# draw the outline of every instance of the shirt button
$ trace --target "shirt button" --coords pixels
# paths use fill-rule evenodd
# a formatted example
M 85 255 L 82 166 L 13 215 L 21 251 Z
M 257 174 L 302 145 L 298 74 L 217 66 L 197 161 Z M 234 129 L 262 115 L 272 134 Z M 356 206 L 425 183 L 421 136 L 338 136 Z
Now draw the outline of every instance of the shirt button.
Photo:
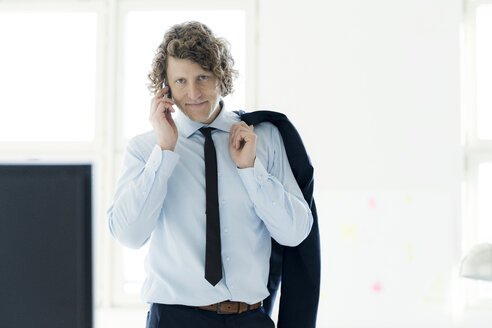
M 225 200 L 221 200 L 221 202 L 223 205 L 227 202 Z
M 227 257 L 226 260 L 229 261 L 230 261 L 230 257 Z
M 221 174 L 218 172 L 217 171 L 217 175 L 219 178 Z
M 228 232 L 228 228 L 224 228 L 224 232 L 227 233 Z

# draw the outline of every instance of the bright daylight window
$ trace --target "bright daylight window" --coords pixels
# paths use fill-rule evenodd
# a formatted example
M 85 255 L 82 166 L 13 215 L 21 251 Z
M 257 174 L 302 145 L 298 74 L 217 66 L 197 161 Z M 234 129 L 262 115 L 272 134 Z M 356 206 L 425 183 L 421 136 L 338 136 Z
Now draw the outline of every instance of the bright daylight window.
M 235 93 L 226 98 L 227 104 L 236 109 L 242 109 L 245 105 L 245 87 L 246 21 L 245 12 L 241 10 L 217 10 L 211 11 L 204 10 L 200 11 L 130 11 L 124 16 L 123 57 L 122 105 L 124 114 L 124 137 L 127 139 L 151 129 L 148 119 L 148 112 L 152 95 L 147 88 L 149 82 L 147 78 L 155 52 L 162 40 L 165 32 L 172 25 L 186 21 L 197 20 L 209 26 L 218 36 L 223 37 L 230 42 L 232 55 L 235 61 L 235 68 L 239 70 L 239 76 L 235 83 Z M 147 245 L 138 250 L 123 248 L 123 291 L 128 294 L 138 294 L 145 277 L 144 268 L 144 257 L 148 249 Z
M 92 141 L 95 134 L 96 70 L 96 13 L 34 13 L 2 12 L 0 16 L 0 38 L 1 42 L 0 61 L 0 142 L 51 141 Z
M 477 88 L 476 92 L 477 102 L 477 125 L 479 139 L 492 139 L 492 51 L 492 4 L 478 6 L 476 14 L 476 82 Z
M 492 1 L 484 1 L 468 0 L 465 4 L 465 46 L 464 50 L 466 61 L 464 73 L 466 94 L 465 99 L 464 116 L 468 122 L 465 131 L 467 137 L 465 147 L 467 158 L 467 202 L 465 206 L 468 214 L 464 217 L 465 229 L 472 232 L 464 237 L 469 247 L 478 243 L 485 242 L 492 243 L 492 123 Z M 473 302 L 485 299 L 492 299 L 492 283 L 476 281 L 476 289 L 472 294 Z

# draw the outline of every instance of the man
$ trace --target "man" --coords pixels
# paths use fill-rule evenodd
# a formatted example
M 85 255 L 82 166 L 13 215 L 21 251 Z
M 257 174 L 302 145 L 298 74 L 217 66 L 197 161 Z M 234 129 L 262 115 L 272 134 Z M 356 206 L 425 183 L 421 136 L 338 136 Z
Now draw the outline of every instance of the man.
M 261 123 L 253 127 L 242 122 L 239 115 L 229 110 L 222 99 L 232 91 L 232 81 L 236 74 L 227 42 L 214 36 L 209 28 L 197 21 L 171 27 L 158 49 L 149 78 L 155 96 L 152 100 L 149 119 L 154 130 L 130 139 L 125 155 L 122 174 L 118 182 L 112 206 L 108 211 L 110 232 L 125 246 L 138 248 L 149 241 L 150 246 L 145 265 L 147 276 L 141 292 L 142 298 L 151 305 L 147 322 L 147 327 L 274 327 L 273 323 L 260 304 L 269 294 L 267 286 L 272 238 L 281 245 L 297 246 L 309 235 L 313 221 L 312 214 L 293 176 L 279 130 L 271 123 Z M 173 119 L 174 105 L 179 109 Z

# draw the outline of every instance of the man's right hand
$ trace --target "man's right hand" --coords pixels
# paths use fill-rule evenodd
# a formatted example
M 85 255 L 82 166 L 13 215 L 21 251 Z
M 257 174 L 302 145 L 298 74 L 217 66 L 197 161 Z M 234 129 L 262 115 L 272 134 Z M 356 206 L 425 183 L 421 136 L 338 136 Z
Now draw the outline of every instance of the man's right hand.
M 169 150 L 174 151 L 178 136 L 177 128 L 173 119 L 171 113 L 176 111 L 172 106 L 176 104 L 174 101 L 165 95 L 169 90 L 169 86 L 166 86 L 157 93 L 153 99 L 152 97 L 149 119 L 157 136 L 159 144 L 162 150 Z

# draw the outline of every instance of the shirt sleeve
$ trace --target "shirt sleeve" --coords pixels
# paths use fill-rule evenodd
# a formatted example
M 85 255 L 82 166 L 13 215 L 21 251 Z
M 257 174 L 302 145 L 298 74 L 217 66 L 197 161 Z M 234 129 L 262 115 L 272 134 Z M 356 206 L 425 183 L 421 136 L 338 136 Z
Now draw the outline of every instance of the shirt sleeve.
M 147 159 L 143 158 L 138 148 L 137 143 L 131 140 L 126 148 L 121 175 L 117 183 L 115 193 L 112 204 L 107 212 L 110 233 L 125 246 L 133 248 L 139 248 L 148 240 L 155 226 L 160 214 L 167 191 L 167 182 L 179 159 L 179 155 L 171 151 L 163 150 L 156 144 Z
M 254 205 L 256 213 L 260 219 L 264 222 L 272 237 L 280 244 L 287 246 L 296 246 L 302 242 L 308 235 L 312 227 L 313 219 L 311 211 L 305 200 L 293 174 L 285 151 L 285 147 L 277 128 L 272 125 L 272 139 L 270 144 L 272 145 L 269 156 L 272 162 L 269 172 L 258 157 L 255 159 L 254 168 L 238 169 L 239 174 L 250 198 Z

